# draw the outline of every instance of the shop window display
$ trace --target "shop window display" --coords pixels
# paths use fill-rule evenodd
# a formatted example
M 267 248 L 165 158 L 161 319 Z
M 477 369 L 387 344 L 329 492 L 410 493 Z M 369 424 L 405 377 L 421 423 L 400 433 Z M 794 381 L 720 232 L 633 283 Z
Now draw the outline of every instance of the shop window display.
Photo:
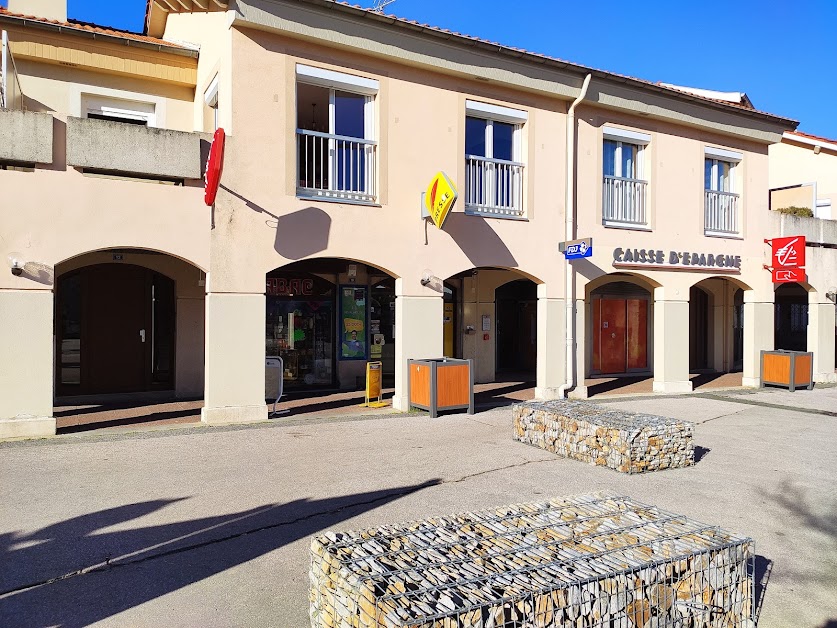
M 284 380 L 286 389 L 325 388 L 334 386 L 335 326 L 335 285 L 313 275 L 272 273 L 267 277 L 266 296 L 266 356 L 280 356 L 284 362 Z

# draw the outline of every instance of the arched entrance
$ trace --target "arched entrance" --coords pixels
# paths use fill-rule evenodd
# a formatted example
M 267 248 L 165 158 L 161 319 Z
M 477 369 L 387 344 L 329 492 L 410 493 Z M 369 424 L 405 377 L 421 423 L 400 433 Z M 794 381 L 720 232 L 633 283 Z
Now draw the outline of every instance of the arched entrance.
M 520 279 L 504 284 L 495 290 L 495 299 L 497 311 L 497 371 L 508 373 L 514 372 L 519 373 L 525 378 L 533 378 L 536 370 L 537 344 L 537 285 L 529 279 Z
M 652 319 L 653 297 L 648 288 L 635 282 L 616 277 L 590 291 L 592 349 L 590 375 L 623 375 L 650 374 L 652 352 L 649 340 L 653 335 Z
M 738 281 L 734 281 L 724 277 L 712 277 L 701 281 L 692 286 L 689 291 L 689 369 L 692 374 L 702 372 L 725 373 L 741 371 L 743 367 L 744 349 L 744 290 L 749 288 Z
M 395 278 L 385 271 L 362 262 L 335 258 L 319 258 L 292 263 L 269 272 L 266 276 L 266 321 L 265 352 L 266 358 L 279 357 L 283 360 L 283 388 L 287 393 L 338 390 L 358 390 L 363 387 L 367 361 L 381 361 L 385 385 L 393 381 L 395 370 Z M 275 398 L 270 372 L 266 372 L 266 398 Z
M 537 282 L 520 271 L 500 268 L 474 268 L 449 277 L 445 282 L 444 346 L 446 354 L 450 351 L 453 357 L 474 360 L 475 383 L 491 383 L 499 381 L 534 382 L 537 368 Z
M 809 297 L 808 292 L 802 285 L 795 283 L 779 284 L 775 290 L 774 319 L 775 323 L 774 338 L 774 347 L 778 350 L 807 351 L 808 339 L 808 315 Z
M 58 397 L 170 391 L 184 397 L 201 395 L 203 388 L 203 304 L 205 277 L 200 270 L 188 263 L 168 255 L 144 250 L 125 249 L 88 253 L 56 265 L 55 298 L 55 392 Z

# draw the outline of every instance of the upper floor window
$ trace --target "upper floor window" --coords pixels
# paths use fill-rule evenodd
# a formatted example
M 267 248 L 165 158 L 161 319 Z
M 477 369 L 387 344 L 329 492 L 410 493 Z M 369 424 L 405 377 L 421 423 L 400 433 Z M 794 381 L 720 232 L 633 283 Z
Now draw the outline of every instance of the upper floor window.
M 524 217 L 523 198 L 522 128 L 528 116 L 524 111 L 466 100 L 465 155 L 466 162 L 465 199 L 465 212 L 495 217 L 516 218 Z
M 297 192 L 302 195 L 357 202 L 375 202 L 377 197 L 377 144 L 374 133 L 374 101 L 379 81 L 302 65 L 297 65 Z
M 219 87 L 219 77 L 216 75 L 204 93 L 204 101 L 205 105 L 204 114 L 204 132 L 213 132 L 218 129 L 220 123 L 218 116 L 218 107 L 219 99 L 218 95 Z
M 156 125 L 155 105 L 151 103 L 114 98 L 96 95 L 86 95 L 82 95 L 82 117 L 94 119 L 114 121 L 118 122 L 152 127 Z
M 648 194 L 648 183 L 645 174 L 645 152 L 651 138 L 648 134 L 611 127 L 605 127 L 603 135 L 603 183 L 602 212 L 603 222 L 606 226 L 629 227 L 646 227 L 648 223 L 647 198 Z
M 740 235 L 741 231 L 740 222 L 740 199 L 736 173 L 743 156 L 738 152 L 717 148 L 705 147 L 704 174 L 704 206 L 705 210 L 704 229 L 705 235 L 728 237 L 732 235 Z

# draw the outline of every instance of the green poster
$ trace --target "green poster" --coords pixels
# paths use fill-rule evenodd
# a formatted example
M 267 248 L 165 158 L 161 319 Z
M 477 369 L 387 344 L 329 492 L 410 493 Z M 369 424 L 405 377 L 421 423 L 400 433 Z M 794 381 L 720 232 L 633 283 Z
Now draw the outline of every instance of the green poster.
M 366 359 L 367 353 L 366 326 L 366 318 L 367 292 L 366 287 L 356 287 L 342 286 L 340 303 L 341 307 L 341 359 Z

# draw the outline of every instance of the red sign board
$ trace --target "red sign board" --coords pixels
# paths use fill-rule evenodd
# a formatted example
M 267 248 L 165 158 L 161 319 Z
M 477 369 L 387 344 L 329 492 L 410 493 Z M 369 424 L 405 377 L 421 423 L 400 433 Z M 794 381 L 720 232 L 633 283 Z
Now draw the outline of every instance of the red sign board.
M 794 236 L 792 237 L 775 238 L 771 240 L 772 250 L 772 266 L 775 268 L 800 268 L 805 266 L 805 250 L 806 240 L 804 236 Z
M 790 237 L 775 238 L 770 241 L 772 248 L 772 263 L 771 267 L 773 283 L 805 282 L 806 277 L 805 268 L 805 250 L 806 240 L 804 236 L 792 236 Z
M 772 279 L 773 283 L 781 283 L 804 282 L 806 277 L 804 269 L 792 268 L 781 268 L 772 270 Z
M 205 202 L 208 207 L 214 204 L 220 180 L 223 164 L 223 159 L 225 139 L 225 133 L 223 128 L 218 128 L 215 132 L 211 146 L 207 163 L 205 175 Z

